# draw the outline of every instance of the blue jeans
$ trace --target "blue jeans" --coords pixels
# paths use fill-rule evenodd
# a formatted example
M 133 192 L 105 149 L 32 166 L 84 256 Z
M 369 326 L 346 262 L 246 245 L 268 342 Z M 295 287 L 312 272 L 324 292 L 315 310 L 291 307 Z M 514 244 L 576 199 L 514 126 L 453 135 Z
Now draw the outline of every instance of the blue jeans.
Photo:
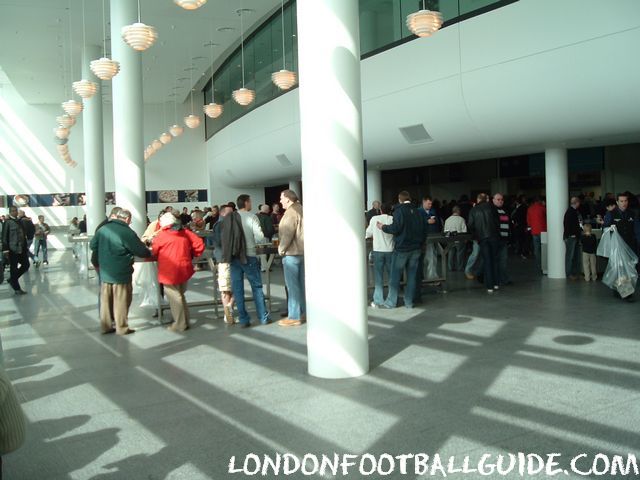
M 498 245 L 498 249 L 497 256 L 498 263 L 497 270 L 498 270 L 497 277 L 498 282 L 497 285 L 506 285 L 510 280 L 507 269 L 508 257 L 508 245 L 507 241 L 501 240 Z
M 288 292 L 287 302 L 288 310 L 288 319 L 300 320 L 302 315 L 306 314 L 305 282 L 304 256 L 287 256 L 282 257 L 285 282 Z
M 540 274 L 543 270 L 542 266 L 541 247 L 541 235 L 532 235 L 533 247 L 533 251 L 537 269 Z
M 488 238 L 483 240 L 479 241 L 479 246 L 484 264 L 484 281 L 486 289 L 493 289 L 498 283 L 498 252 L 500 240 L 496 238 Z
M 478 275 L 482 271 L 483 267 L 482 261 L 482 257 L 480 257 L 480 248 L 478 242 L 474 240 L 472 247 L 472 251 L 468 259 L 465 269 L 465 273 L 469 275 Z
M 45 238 L 35 238 L 35 242 L 34 255 L 37 257 L 41 248 L 43 253 L 42 261 L 48 263 L 48 251 L 47 242 Z
M 380 305 L 384 303 L 384 273 L 386 269 L 388 275 L 390 276 L 393 252 L 381 252 L 373 251 L 372 255 L 374 266 L 374 272 L 375 286 L 373 296 L 373 304 Z
M 254 301 L 255 302 L 258 319 L 261 323 L 265 324 L 269 322 L 269 314 L 266 309 L 265 298 L 263 291 L 259 264 L 257 257 L 247 257 L 247 264 L 242 264 L 239 259 L 233 259 L 230 265 L 232 289 L 233 294 L 239 314 L 239 324 L 250 324 L 250 318 L 245 306 L 244 289 L 244 278 L 245 274 L 250 284 Z
M 578 237 L 570 237 L 565 239 L 566 250 L 565 261 L 566 276 L 578 276 L 581 271 L 581 250 L 578 241 Z
M 421 253 L 421 249 L 411 251 L 401 252 L 394 251 L 392 255 L 391 272 L 390 282 L 388 296 L 384 306 L 391 308 L 396 308 L 402 274 L 406 267 L 406 277 L 407 281 L 404 292 L 404 302 L 406 307 L 412 308 L 415 296 L 418 266 Z

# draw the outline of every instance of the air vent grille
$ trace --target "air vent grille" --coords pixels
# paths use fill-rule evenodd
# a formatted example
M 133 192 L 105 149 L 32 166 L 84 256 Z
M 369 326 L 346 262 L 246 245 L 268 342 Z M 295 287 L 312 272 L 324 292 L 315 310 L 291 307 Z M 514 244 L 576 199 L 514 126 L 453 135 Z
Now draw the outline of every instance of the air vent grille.
M 423 124 L 414 125 L 400 128 L 399 129 L 406 141 L 410 144 L 420 144 L 424 143 L 433 142 L 433 139 L 425 129 Z

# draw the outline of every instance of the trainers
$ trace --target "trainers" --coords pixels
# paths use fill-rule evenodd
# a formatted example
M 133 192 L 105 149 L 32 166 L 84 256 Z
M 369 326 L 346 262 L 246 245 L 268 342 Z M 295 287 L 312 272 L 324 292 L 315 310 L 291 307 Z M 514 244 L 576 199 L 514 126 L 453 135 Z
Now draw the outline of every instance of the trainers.
M 381 305 L 377 304 L 376 303 L 372 301 L 370 304 L 370 306 L 373 308 L 377 308 L 375 309 L 381 308 Z
M 499 290 L 499 286 L 498 285 L 494 285 L 494 290 Z
M 487 289 L 487 293 L 491 293 L 490 294 L 494 293 L 494 290 L 492 289 Z
M 477 277 L 475 275 L 467 273 L 465 273 L 465 277 L 469 280 L 473 280 Z
M 296 326 L 300 326 L 303 322 L 299 319 L 291 319 L 288 318 L 278 321 L 278 325 L 281 326 L 285 327 Z
M 122 336 L 131 334 L 135 333 L 135 330 L 133 329 L 128 328 L 122 332 L 116 332 L 117 335 L 121 335 Z

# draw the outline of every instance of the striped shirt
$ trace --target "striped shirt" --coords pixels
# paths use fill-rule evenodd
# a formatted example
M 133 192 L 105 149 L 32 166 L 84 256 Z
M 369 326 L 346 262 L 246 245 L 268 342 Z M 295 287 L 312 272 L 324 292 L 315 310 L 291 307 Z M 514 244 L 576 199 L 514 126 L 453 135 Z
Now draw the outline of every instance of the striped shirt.
M 504 209 L 500 208 L 496 208 L 499 216 L 500 231 L 500 235 L 501 239 L 508 239 L 510 230 L 510 218 Z

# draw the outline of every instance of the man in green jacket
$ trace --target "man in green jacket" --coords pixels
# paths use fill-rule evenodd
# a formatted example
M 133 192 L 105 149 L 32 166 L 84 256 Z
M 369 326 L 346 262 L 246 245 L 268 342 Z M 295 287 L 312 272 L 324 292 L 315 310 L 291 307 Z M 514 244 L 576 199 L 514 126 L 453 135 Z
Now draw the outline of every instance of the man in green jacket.
M 141 257 L 147 257 L 152 254 L 129 226 L 131 222 L 131 211 L 123 209 L 117 213 L 116 218 L 111 220 L 98 230 L 91 241 L 90 248 L 98 254 L 99 273 L 101 282 L 101 296 L 100 317 L 102 334 L 115 332 L 119 335 L 125 335 L 135 332 L 129 328 L 127 318 L 132 299 L 132 279 L 134 256 Z M 112 318 L 116 325 L 115 330 L 112 326 Z

